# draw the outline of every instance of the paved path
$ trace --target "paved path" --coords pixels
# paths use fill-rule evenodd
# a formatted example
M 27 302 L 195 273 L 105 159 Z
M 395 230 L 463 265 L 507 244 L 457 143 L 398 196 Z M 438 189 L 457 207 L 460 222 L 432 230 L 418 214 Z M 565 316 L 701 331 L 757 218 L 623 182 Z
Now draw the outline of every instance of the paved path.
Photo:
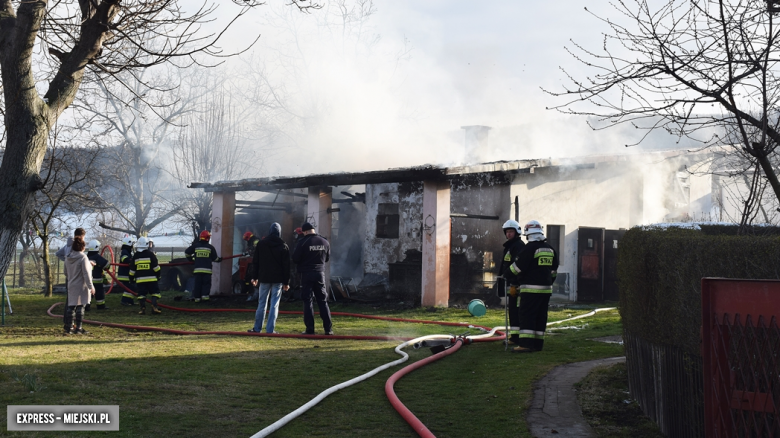
M 598 366 L 607 366 L 625 361 L 625 357 L 617 357 L 563 365 L 557 367 L 535 384 L 533 401 L 527 416 L 527 420 L 531 434 L 535 438 L 559 437 L 576 438 L 590 438 L 594 436 L 592 430 L 583 417 L 581 411 L 573 385 L 583 379 L 594 368 Z

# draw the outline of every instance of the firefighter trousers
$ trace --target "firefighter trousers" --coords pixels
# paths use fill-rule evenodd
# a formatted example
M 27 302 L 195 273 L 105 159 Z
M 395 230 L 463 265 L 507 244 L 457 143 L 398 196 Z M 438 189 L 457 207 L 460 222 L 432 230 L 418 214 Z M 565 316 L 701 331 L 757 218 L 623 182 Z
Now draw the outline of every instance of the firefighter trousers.
M 538 351 L 543 350 L 544 338 L 548 316 L 548 306 L 551 295 L 550 293 L 520 293 L 519 322 L 519 346 Z

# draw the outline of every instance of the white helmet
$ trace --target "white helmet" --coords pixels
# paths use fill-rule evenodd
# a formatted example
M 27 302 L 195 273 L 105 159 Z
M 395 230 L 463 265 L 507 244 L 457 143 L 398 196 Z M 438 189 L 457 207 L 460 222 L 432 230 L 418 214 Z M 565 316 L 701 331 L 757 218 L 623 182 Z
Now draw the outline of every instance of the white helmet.
M 509 220 L 504 223 L 502 228 L 505 230 L 510 229 L 514 229 L 519 234 L 517 235 L 521 234 L 521 229 L 520 225 L 517 221 L 513 220 Z
M 94 251 L 98 251 L 100 247 L 101 243 L 97 240 L 91 240 L 88 244 L 86 248 L 87 252 Z
M 136 249 L 139 250 L 143 250 L 148 249 L 149 241 L 146 237 L 140 237 L 135 244 Z
M 530 220 L 524 227 L 524 235 L 529 236 L 527 235 L 538 234 L 543 234 L 542 226 L 539 222 L 535 220 Z
M 133 236 L 127 236 L 122 239 L 122 244 L 125 245 L 129 246 L 133 246 L 135 240 Z

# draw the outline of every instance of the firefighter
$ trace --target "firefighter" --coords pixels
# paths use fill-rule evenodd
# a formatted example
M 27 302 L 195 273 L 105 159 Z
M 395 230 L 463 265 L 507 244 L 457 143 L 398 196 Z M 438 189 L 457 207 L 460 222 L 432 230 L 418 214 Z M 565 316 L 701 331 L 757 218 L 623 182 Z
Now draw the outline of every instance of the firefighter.
M 223 260 L 217 255 L 217 251 L 209 242 L 211 235 L 208 230 L 203 230 L 199 236 L 199 240 L 185 250 L 185 254 L 188 259 L 194 262 L 194 287 L 193 296 L 195 302 L 209 301 L 212 271 L 212 263 L 218 263 Z
M 145 237 L 140 237 L 136 243 L 136 251 L 130 261 L 130 269 L 129 273 L 130 281 L 135 283 L 135 288 L 140 308 L 139 315 L 145 315 L 146 305 L 146 296 L 151 297 L 153 314 L 162 314 L 161 310 L 157 307 L 157 301 L 161 296 L 158 284 L 161 274 L 161 270 L 156 256 L 149 248 L 149 240 Z
M 243 236 L 243 240 L 246 241 L 246 248 L 243 255 L 247 255 L 251 256 L 255 253 L 255 249 L 257 245 L 261 239 L 254 235 L 251 231 L 246 231 Z
M 244 284 L 244 290 L 252 289 L 253 293 L 246 301 L 253 301 L 258 299 L 259 294 L 259 290 L 251 284 L 251 279 L 256 277 L 254 269 L 254 263 L 248 263 L 245 274 L 242 280 Z M 246 247 L 243 255 L 253 257 L 256 248 L 261 239 L 254 235 L 251 231 L 246 231 L 243 236 L 243 240 L 246 241 Z
M 524 233 L 527 239 L 528 243 L 511 264 L 510 269 L 519 279 L 520 304 L 519 313 L 520 325 L 518 346 L 511 350 L 517 353 L 529 353 L 543 350 L 544 338 L 548 316 L 548 306 L 559 263 L 556 251 L 547 242 L 539 222 L 531 220 L 524 227 Z
M 110 269 L 110 262 L 99 254 L 100 242 L 97 240 L 91 240 L 86 247 L 88 260 L 92 263 L 92 281 L 95 291 L 95 298 L 96 308 L 99 310 L 103 310 L 107 309 L 105 302 L 105 295 L 104 284 L 105 280 L 104 273 Z
M 499 279 L 498 290 L 499 296 L 503 296 L 505 292 L 509 295 L 505 297 L 509 316 L 509 341 L 518 345 L 519 339 L 519 304 L 520 298 L 518 295 L 518 278 L 510 269 L 512 262 L 520 253 L 525 245 L 521 238 L 521 226 L 517 221 L 509 220 L 503 224 L 503 229 L 506 241 L 503 245 L 503 252 L 502 261 L 499 267 Z
M 117 281 L 135 292 L 134 284 L 130 282 L 129 272 L 130 268 L 129 264 L 133 256 L 133 246 L 135 242 L 134 238 L 131 236 L 127 236 L 122 239 L 121 253 L 120 254 L 119 263 L 126 266 L 119 266 L 117 270 Z M 134 306 L 134 295 L 122 287 L 122 296 L 120 304 L 124 306 Z

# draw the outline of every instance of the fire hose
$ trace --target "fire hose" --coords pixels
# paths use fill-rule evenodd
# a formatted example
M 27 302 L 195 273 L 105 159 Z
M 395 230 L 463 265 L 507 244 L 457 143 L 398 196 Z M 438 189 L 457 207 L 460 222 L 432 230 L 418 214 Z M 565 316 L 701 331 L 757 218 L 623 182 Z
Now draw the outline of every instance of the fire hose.
M 508 327 L 498 327 L 490 328 L 464 323 L 444 322 L 375 316 L 333 311 L 331 315 L 391 321 L 465 327 L 479 329 L 488 333 L 474 336 L 428 335 L 412 339 L 394 336 L 360 336 L 285 334 L 223 331 L 191 331 L 84 320 L 86 324 L 144 331 L 155 331 L 172 334 L 185 335 L 212 335 L 255 336 L 289 338 L 366 340 L 404 340 L 394 351 L 403 357 L 376 368 L 362 375 L 327 389 L 305 404 L 252 436 L 252 438 L 266 437 L 299 416 L 331 394 L 365 380 L 388 368 L 405 362 L 410 357 L 402 350 L 411 344 L 416 348 L 431 346 L 446 347 L 434 355 L 410 365 L 393 374 L 385 383 L 385 392 L 392 406 L 420 437 L 434 437 L 433 433 L 407 408 L 403 404 L 394 392 L 394 384 L 403 376 L 419 368 L 456 352 L 464 343 L 501 341 L 507 338 L 504 332 Z M 251 309 L 187 309 L 159 304 L 160 307 L 178 311 L 193 312 L 256 312 Z M 594 315 L 598 312 L 616 308 L 598 308 L 589 313 L 558 321 L 550 322 L 548 326 Z M 135 294 L 121 282 L 117 281 L 114 272 L 107 271 L 117 284 L 129 292 Z M 53 317 L 63 317 L 52 313 L 53 308 L 63 303 L 55 303 L 46 312 Z M 303 314 L 298 311 L 280 311 L 279 314 Z

